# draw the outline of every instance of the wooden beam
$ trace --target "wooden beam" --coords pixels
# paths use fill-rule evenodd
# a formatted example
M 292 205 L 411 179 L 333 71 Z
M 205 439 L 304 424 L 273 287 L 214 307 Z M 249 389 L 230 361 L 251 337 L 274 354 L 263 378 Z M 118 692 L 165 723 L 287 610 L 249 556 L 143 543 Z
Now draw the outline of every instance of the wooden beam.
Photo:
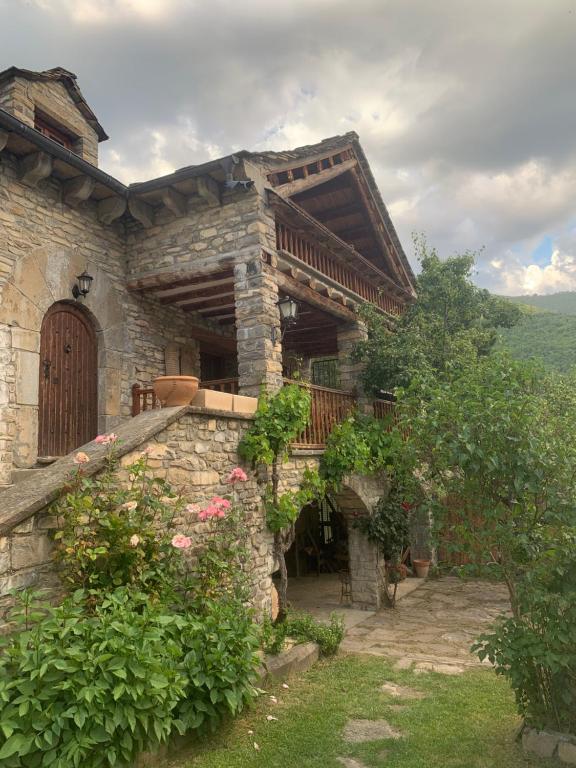
M 209 317 L 214 316 L 221 312 L 222 310 L 235 309 L 235 302 L 233 301 L 225 304 L 208 306 L 204 308 L 200 308 L 194 307 L 193 310 L 199 312 L 203 316 Z
M 76 207 L 82 202 L 88 199 L 92 193 L 95 185 L 95 181 L 92 177 L 85 175 L 80 175 L 65 182 L 63 186 L 63 202 L 72 207 Z
M 302 284 L 277 270 L 272 269 L 272 273 L 279 288 L 294 298 L 307 303 L 332 315 L 348 321 L 352 321 L 358 319 L 356 314 L 348 309 L 334 302 L 330 299 L 322 296 L 311 288 Z
M 163 205 L 167 208 L 174 214 L 179 217 L 184 216 L 187 212 L 187 202 L 186 197 L 170 186 L 161 190 L 160 194 Z
M 166 292 L 175 288 L 184 287 L 192 289 L 203 281 L 228 278 L 233 280 L 234 253 L 226 253 L 219 256 L 208 257 L 202 260 L 192 260 L 184 264 L 180 264 L 175 268 L 151 270 L 134 276 L 128 279 L 127 286 L 129 290 L 151 290 L 157 292 Z
M 330 168 L 323 170 L 318 173 L 309 175 L 305 178 L 298 179 L 275 187 L 275 190 L 284 197 L 291 196 L 325 183 L 330 180 L 339 176 L 355 167 L 358 161 L 354 158 L 345 161 Z
M 37 152 L 25 156 L 20 162 L 20 178 L 22 182 L 35 188 L 39 182 L 48 177 L 52 173 L 53 167 L 53 160 L 47 153 L 41 152 Z
M 205 342 L 210 344 L 212 348 L 221 350 L 232 353 L 236 353 L 237 346 L 235 338 L 220 335 L 214 331 L 200 326 L 194 326 L 187 328 L 187 332 L 190 337 L 202 342 Z
M 195 305 L 201 307 L 204 302 L 224 299 L 228 299 L 234 296 L 234 291 L 222 292 L 208 296 L 199 294 L 194 298 L 183 299 L 179 296 L 174 298 L 173 303 L 182 308 L 189 308 L 193 309 Z M 166 303 L 167 299 L 163 299 L 161 303 Z
M 100 222 L 107 225 L 111 223 L 118 218 L 123 215 L 127 207 L 127 201 L 125 197 L 114 196 L 101 200 L 98 204 L 98 217 Z
M 9 132 L 0 129 L 0 151 L 2 151 L 6 146 L 10 135 Z
M 197 180 L 197 189 L 199 196 L 212 204 L 220 204 L 220 190 L 217 182 L 210 176 L 200 176 Z

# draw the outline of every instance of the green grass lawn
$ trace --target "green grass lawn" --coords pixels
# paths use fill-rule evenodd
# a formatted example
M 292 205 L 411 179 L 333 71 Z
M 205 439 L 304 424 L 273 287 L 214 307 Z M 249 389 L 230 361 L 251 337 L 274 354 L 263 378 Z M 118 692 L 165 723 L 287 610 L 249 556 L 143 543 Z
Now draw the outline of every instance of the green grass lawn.
M 513 697 L 506 682 L 489 670 L 474 670 L 458 676 L 447 676 L 434 673 L 419 674 L 394 670 L 383 658 L 342 655 L 333 660 L 320 663 L 301 678 L 289 681 L 289 690 L 274 686 L 240 717 L 224 726 L 213 736 L 207 737 L 172 764 L 180 768 L 342 768 L 336 757 L 353 757 L 371 768 L 523 768 L 548 765 L 545 761 L 530 760 L 524 757 L 514 737 L 520 722 L 515 712 Z M 349 718 L 385 719 L 403 733 L 403 738 L 358 744 L 344 743 L 341 738 L 341 730 Z M 421 700 L 402 700 L 380 692 L 380 686 L 387 680 L 416 688 L 427 695 Z M 278 721 L 267 722 L 266 715 L 276 716 Z M 277 695 L 278 703 L 274 704 L 268 694 Z

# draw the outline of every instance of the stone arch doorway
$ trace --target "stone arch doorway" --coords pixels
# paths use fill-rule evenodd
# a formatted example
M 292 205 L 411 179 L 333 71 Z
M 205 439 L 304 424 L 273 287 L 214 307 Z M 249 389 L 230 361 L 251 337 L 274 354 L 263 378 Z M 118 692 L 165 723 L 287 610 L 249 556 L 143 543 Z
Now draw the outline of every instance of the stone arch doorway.
M 87 311 L 76 303 L 61 301 L 52 305 L 43 318 L 40 339 L 38 440 L 38 456 L 43 457 L 64 455 L 94 438 L 98 427 L 98 346 L 95 326 Z
M 373 611 L 381 608 L 382 596 L 381 558 L 376 546 L 370 542 L 356 524 L 359 518 L 371 514 L 374 504 L 382 494 L 382 484 L 373 489 L 364 489 L 362 479 L 350 478 L 337 493 L 330 494 L 325 510 L 318 504 L 314 509 L 304 507 L 297 523 L 297 531 L 300 535 L 287 555 L 289 574 L 288 598 L 294 607 L 309 610 L 319 615 L 329 615 L 331 611 L 347 607 Z M 342 577 L 347 574 L 349 589 L 343 588 Z M 309 541 L 308 552 L 303 554 L 303 542 Z M 327 509 L 330 513 L 327 518 L 324 513 Z M 324 535 L 327 528 L 330 535 Z

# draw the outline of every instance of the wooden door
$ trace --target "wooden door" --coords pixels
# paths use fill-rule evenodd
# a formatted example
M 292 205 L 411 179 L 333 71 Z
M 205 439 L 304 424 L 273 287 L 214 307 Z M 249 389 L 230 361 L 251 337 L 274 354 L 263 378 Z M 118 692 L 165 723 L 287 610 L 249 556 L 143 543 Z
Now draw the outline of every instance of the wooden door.
M 97 343 L 95 331 L 87 315 L 77 306 L 62 302 L 51 306 L 44 318 L 41 332 L 39 402 L 39 456 L 59 456 L 64 455 L 94 438 L 97 433 Z

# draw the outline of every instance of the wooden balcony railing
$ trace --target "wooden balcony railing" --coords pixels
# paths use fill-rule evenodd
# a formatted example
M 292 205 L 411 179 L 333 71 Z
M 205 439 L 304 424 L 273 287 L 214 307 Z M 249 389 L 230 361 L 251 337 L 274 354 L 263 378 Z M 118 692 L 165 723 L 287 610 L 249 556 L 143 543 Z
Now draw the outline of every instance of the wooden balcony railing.
M 137 383 L 132 385 L 132 400 L 131 413 L 133 417 L 144 411 L 160 407 L 160 402 L 157 398 L 152 387 L 150 386 L 143 386 Z
M 380 399 L 376 399 L 373 403 L 373 414 L 375 418 L 380 419 L 384 419 L 388 417 L 393 415 L 395 410 L 395 405 L 394 401 Z
M 297 448 L 324 449 L 328 436 L 336 424 L 341 423 L 355 408 L 357 403 L 354 395 L 349 392 L 310 384 L 302 382 L 285 379 L 285 383 L 297 384 L 307 389 L 311 396 L 311 413 L 309 425 L 292 445 Z
M 315 243 L 293 230 L 282 222 L 276 221 L 276 246 L 279 251 L 285 251 L 366 301 L 373 304 L 388 313 L 397 316 L 403 312 L 403 304 L 397 299 L 383 292 L 383 288 L 378 287 L 377 277 L 379 270 L 374 266 L 374 282 L 343 264 L 332 255 L 328 249 Z
M 225 379 L 210 380 L 201 382 L 200 387 L 204 389 L 207 389 L 234 394 L 239 394 L 239 382 L 238 378 L 223 378 Z

